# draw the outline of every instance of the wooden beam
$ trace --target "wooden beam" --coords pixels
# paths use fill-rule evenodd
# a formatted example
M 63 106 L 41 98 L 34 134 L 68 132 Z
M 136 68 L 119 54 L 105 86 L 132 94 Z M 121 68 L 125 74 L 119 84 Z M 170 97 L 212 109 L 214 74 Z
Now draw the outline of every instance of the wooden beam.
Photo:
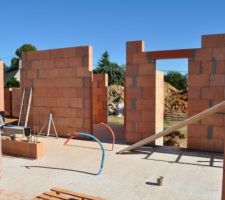
M 214 106 L 203 111 L 181 122 L 154 135 L 148 137 L 126 148 L 119 151 L 118 154 L 121 154 L 127 151 L 133 150 L 139 147 L 150 143 L 159 138 L 167 135 L 183 127 L 196 122 L 200 120 L 216 113 L 224 109 L 225 107 L 225 101 L 215 105 Z
M 188 58 L 192 58 L 194 57 L 195 49 L 180 49 L 176 50 L 168 50 L 156 51 L 152 51 L 148 52 L 149 55 L 151 59 L 175 59 Z
M 89 195 L 76 192 L 74 192 L 67 190 L 55 187 L 51 189 L 51 191 L 55 191 L 54 192 L 63 194 L 70 195 L 75 197 L 79 197 L 89 200 L 103 200 L 102 198 L 98 197 L 91 196 Z

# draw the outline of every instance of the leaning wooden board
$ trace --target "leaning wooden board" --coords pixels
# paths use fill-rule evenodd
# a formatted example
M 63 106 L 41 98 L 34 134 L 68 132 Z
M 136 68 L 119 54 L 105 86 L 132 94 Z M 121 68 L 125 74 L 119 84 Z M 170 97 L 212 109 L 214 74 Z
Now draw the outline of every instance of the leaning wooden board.
M 202 119 L 210 116 L 218 112 L 224 111 L 225 107 L 225 101 L 223 101 L 219 103 L 197 114 L 183 121 L 160 132 L 156 134 L 154 134 L 134 144 L 123 149 L 116 153 L 120 154 L 124 153 L 124 152 L 133 150 L 137 148 L 150 143 L 159 138 L 167 135 L 171 133 L 176 130 L 188 125 L 196 122 Z
M 54 188 L 50 189 L 52 190 L 48 192 L 45 192 L 42 194 L 33 199 L 34 200 L 105 200 L 99 197 L 96 197 L 85 194 L 84 194 L 63 189 L 54 187 Z

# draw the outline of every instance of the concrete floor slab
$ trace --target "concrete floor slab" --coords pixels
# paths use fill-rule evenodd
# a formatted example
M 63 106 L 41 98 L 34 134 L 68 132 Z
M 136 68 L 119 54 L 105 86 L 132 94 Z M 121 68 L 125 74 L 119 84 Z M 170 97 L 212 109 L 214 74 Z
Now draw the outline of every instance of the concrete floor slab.
M 222 171 L 223 161 L 222 157 L 211 154 L 202 155 L 197 153 L 173 152 L 167 152 L 157 151 L 153 148 L 149 151 L 120 155 L 114 153 L 127 145 L 115 145 L 115 151 L 106 151 L 106 162 L 101 176 L 96 175 L 99 169 L 101 158 L 101 151 L 97 143 L 90 141 L 71 140 L 67 146 L 63 146 L 65 139 L 45 138 L 39 138 L 44 142 L 45 150 L 45 156 L 37 160 L 33 160 L 4 156 L 2 160 L 3 171 L 0 183 L 0 200 L 12 199 L 19 200 L 28 200 L 48 190 L 53 187 L 59 187 L 96 196 L 100 196 L 106 199 L 119 200 L 125 199 L 158 200 L 218 200 L 221 198 L 222 178 Z M 164 176 L 164 185 L 160 187 L 156 185 L 156 180 L 158 176 Z M 111 144 L 105 144 L 107 149 L 111 149 Z

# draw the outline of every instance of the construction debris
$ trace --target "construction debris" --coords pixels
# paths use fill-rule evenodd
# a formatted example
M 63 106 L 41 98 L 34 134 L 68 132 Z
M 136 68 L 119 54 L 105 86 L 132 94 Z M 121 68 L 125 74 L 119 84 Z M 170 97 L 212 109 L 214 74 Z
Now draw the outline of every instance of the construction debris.
M 168 83 L 164 81 L 164 115 L 169 116 L 167 115 L 174 114 L 181 114 L 185 113 L 185 115 L 188 111 L 188 90 L 184 90 L 180 91 Z M 112 85 L 108 87 L 108 107 L 109 115 L 115 115 L 118 113 L 119 107 L 119 103 L 123 103 L 124 101 L 124 87 L 120 85 Z
M 164 115 L 178 113 L 187 113 L 188 111 L 188 90 L 184 90 L 180 91 L 178 90 L 174 87 L 168 83 L 166 82 L 164 82 Z
M 112 85 L 108 87 L 108 109 L 109 115 L 114 115 L 118 114 L 119 108 L 119 103 L 123 103 L 124 101 L 124 87 L 120 85 Z

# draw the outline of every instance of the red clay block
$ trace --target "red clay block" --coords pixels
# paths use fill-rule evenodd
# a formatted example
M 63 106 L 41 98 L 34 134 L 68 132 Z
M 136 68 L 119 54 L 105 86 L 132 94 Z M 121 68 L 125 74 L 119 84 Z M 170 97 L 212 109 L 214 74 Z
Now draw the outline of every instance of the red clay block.
M 224 126 L 213 126 L 213 138 L 217 139 L 221 139 L 222 140 L 225 138 L 224 133 Z
M 196 100 L 192 99 L 194 100 L 190 100 L 188 101 L 189 107 L 189 111 L 192 112 L 200 112 L 208 108 L 209 108 L 209 101 L 207 100 Z
M 224 100 L 225 96 L 224 97 L 225 88 L 220 86 L 221 87 L 214 87 L 206 88 L 202 88 L 202 99 L 216 100 L 220 101 Z
M 131 65 L 127 65 L 126 74 L 126 76 L 130 76 L 137 75 L 139 72 L 139 66 L 137 63 L 136 65 L 132 64 L 133 65 L 129 64 Z
M 144 50 L 144 41 L 130 41 L 126 43 L 126 52 L 128 53 L 132 53 L 143 52 Z
M 133 63 L 136 64 L 148 64 L 149 62 L 149 58 L 148 53 L 144 52 L 142 53 L 135 53 L 133 56 Z
M 220 114 L 215 114 L 207 118 L 201 120 L 201 123 L 204 125 L 219 126 L 224 126 L 224 116 Z
M 197 49 L 195 52 L 195 60 L 200 61 L 207 60 L 211 60 L 213 55 L 212 50 L 212 48 L 206 48 L 202 49 Z
M 55 69 L 42 69 L 40 70 L 39 71 L 39 78 L 55 78 L 59 77 L 59 70 Z
M 135 88 L 131 87 L 129 88 L 127 88 L 126 91 L 126 97 L 129 98 L 141 98 L 142 94 L 141 89 L 140 87 L 133 87 Z
M 224 86 L 225 84 L 225 75 L 223 74 L 213 74 L 211 75 L 210 76 L 210 86 Z
M 191 139 L 192 138 L 197 138 L 202 139 L 200 138 L 205 138 L 207 135 L 208 126 L 207 125 L 203 125 L 191 124 L 193 125 L 189 125 L 188 128 L 188 135 L 187 133 L 188 137 L 187 140 Z
M 150 99 L 154 98 L 155 94 L 154 87 L 145 87 L 141 90 L 143 90 L 143 98 L 146 99 Z
M 139 67 L 139 75 L 154 75 L 154 74 L 156 70 L 156 64 L 155 63 L 151 63 L 149 64 L 140 64 Z
M 141 76 L 137 77 L 137 86 L 142 87 L 154 87 L 155 85 L 155 77 L 153 76 Z
M 196 99 L 196 100 L 201 98 L 201 92 L 202 88 L 197 86 L 189 86 L 188 89 L 189 92 L 188 97 L 189 100 L 193 100 Z
M 206 62 L 205 60 L 201 62 L 201 73 L 204 74 L 211 74 L 212 72 L 212 61 L 207 60 Z
M 214 47 L 212 48 L 221 47 L 225 47 L 225 34 L 214 34 L 212 35 L 203 35 L 202 38 L 202 47 L 205 48 L 210 48 Z
M 191 74 L 200 74 L 200 71 L 201 61 L 189 60 L 188 63 L 188 73 Z
M 191 75 L 189 76 L 188 85 L 191 86 L 203 86 L 201 87 L 205 86 L 203 87 L 209 86 L 209 75 L 199 74 L 201 75 Z
M 225 47 L 223 48 L 213 48 L 213 57 L 217 60 L 223 60 L 224 62 L 225 58 Z

